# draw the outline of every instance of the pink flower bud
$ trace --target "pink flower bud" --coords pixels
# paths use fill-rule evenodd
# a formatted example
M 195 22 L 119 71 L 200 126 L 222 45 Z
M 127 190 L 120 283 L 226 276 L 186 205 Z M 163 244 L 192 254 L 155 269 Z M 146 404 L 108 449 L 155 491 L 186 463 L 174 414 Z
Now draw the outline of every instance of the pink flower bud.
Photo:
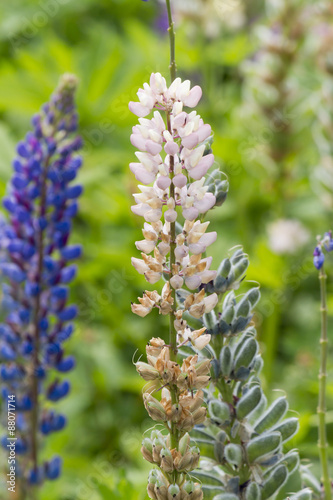
M 178 261 L 182 261 L 182 259 L 188 255 L 189 249 L 189 248 L 184 245 L 180 245 L 182 246 L 177 246 L 175 250 L 175 254 L 176 258 Z
M 177 275 L 175 275 L 170 279 L 170 283 L 171 285 L 174 289 L 178 289 L 182 287 L 184 282 L 183 278 Z
M 184 218 L 190 221 L 194 220 L 198 217 L 199 213 L 198 208 L 197 210 L 194 206 L 186 209 L 185 210 L 184 208 L 182 213 Z
M 167 141 L 164 147 L 165 152 L 170 155 L 174 155 L 178 153 L 179 149 L 179 148 L 178 144 L 172 141 Z
M 174 209 L 170 209 L 166 211 L 164 215 L 165 220 L 169 222 L 175 222 L 177 218 L 177 213 Z
M 184 105 L 192 108 L 196 106 L 200 100 L 202 96 L 202 90 L 200 86 L 194 86 L 190 91 L 187 97 L 186 96 L 183 100 Z
M 192 275 L 194 276 L 186 277 L 185 279 L 185 283 L 187 287 L 191 290 L 197 289 L 200 286 L 201 282 L 201 277 L 197 275 Z
M 185 175 L 183 174 L 177 174 L 173 179 L 172 181 L 175 186 L 179 188 L 183 188 L 187 183 L 187 179 Z

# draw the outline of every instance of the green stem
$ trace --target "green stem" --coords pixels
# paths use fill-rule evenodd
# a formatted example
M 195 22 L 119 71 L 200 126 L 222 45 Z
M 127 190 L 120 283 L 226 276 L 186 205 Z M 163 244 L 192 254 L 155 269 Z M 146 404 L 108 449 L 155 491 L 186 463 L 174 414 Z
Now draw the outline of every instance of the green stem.
M 168 15 L 169 27 L 168 29 L 170 42 L 170 67 L 169 65 L 170 70 L 171 82 L 175 80 L 177 68 L 175 58 L 175 38 L 174 23 L 172 17 L 171 0 L 166 0 L 167 11 Z
M 326 289 L 326 283 L 327 277 L 323 267 L 322 267 L 319 274 L 321 301 L 321 326 L 320 349 L 320 360 L 319 383 L 319 397 L 317 410 L 319 423 L 319 439 L 318 443 L 322 472 L 322 480 L 324 487 L 324 495 L 325 500 L 331 500 L 332 496 L 331 484 L 329 472 L 327 448 L 328 448 L 326 432 L 326 390 L 327 368 L 328 345 L 327 324 L 327 312 Z
M 166 0 L 166 4 L 168 13 L 169 27 L 168 29 L 170 41 L 170 70 L 171 84 L 176 77 L 175 46 L 175 38 L 174 25 L 172 17 L 171 4 L 171 0 Z M 174 324 L 176 308 L 176 292 L 174 288 L 170 286 L 173 301 L 172 310 L 170 314 L 169 339 L 170 351 L 170 360 L 177 361 L 177 333 Z M 173 274 L 173 270 L 176 260 L 175 254 L 176 244 L 176 225 L 174 221 L 170 225 L 170 280 Z M 171 449 L 179 449 L 179 432 L 174 422 L 171 426 L 170 436 L 171 440 Z M 178 404 L 179 402 L 178 386 L 170 386 L 171 399 L 173 404 Z M 174 156 L 170 155 L 170 176 L 172 182 L 174 174 Z M 168 131 L 172 134 L 171 122 L 170 118 L 170 114 L 167 110 L 166 114 Z M 175 196 L 175 187 L 171 181 L 169 197 L 174 198 Z M 177 477 L 175 477 L 175 482 L 177 481 Z

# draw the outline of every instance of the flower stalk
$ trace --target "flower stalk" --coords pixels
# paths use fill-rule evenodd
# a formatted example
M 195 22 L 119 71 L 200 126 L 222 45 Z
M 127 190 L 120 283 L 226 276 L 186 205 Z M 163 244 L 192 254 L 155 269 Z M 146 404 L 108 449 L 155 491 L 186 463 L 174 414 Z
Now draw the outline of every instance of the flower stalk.
M 320 360 L 319 383 L 319 390 L 318 409 L 317 409 L 319 425 L 319 438 L 318 445 L 320 457 L 322 473 L 322 480 L 324 488 L 324 495 L 325 500 L 331 500 L 332 496 L 331 480 L 330 480 L 328 460 L 328 447 L 326 429 L 326 391 L 327 369 L 328 346 L 327 323 L 327 307 L 326 286 L 327 276 L 323 265 L 319 271 L 321 305 L 320 309 L 321 313 L 321 325 L 320 348 Z

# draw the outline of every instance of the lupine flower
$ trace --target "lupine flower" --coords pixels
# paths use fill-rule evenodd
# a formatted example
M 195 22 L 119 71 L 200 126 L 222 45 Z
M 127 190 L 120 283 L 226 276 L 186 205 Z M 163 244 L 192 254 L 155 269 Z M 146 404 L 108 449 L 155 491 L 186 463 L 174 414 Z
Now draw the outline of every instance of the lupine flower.
M 315 267 L 319 270 L 321 269 L 323 265 L 325 260 L 325 256 L 323 250 L 324 249 L 328 252 L 332 251 L 333 249 L 333 244 L 332 231 L 329 231 L 325 233 L 323 238 L 319 237 L 316 239 L 318 239 L 318 243 L 314 250 L 313 255 L 313 262 Z
M 212 258 L 204 256 L 206 249 L 216 240 L 217 232 L 206 232 L 210 223 L 197 220 L 216 204 L 215 192 L 220 193 L 221 185 L 216 189 L 215 181 L 205 182 L 205 175 L 214 162 L 214 155 L 205 147 L 212 130 L 195 111 L 187 112 L 186 107 L 194 108 L 203 94 L 199 86 L 191 88 L 189 80 L 183 82 L 178 77 L 168 88 L 164 78 L 157 72 L 151 75 L 150 82 L 138 91 L 139 102 L 131 102 L 129 107 L 139 118 L 139 124 L 132 128 L 131 143 L 140 150 L 135 153 L 139 162 L 130 164 L 130 168 L 140 183 L 139 192 L 133 195 L 136 203 L 132 208 L 133 213 L 144 218 L 143 239 L 135 243 L 143 258 L 132 257 L 132 265 L 152 284 L 165 280 L 161 294 L 157 291 L 146 291 L 138 304 L 132 304 L 132 312 L 143 317 L 158 308 L 159 314 L 170 316 L 170 329 L 175 335 L 169 346 L 160 338 L 151 339 L 147 347 L 147 363 L 140 361 L 136 363 L 137 371 L 144 379 L 153 383 L 155 388 L 162 388 L 160 400 L 148 390 L 144 394 L 144 403 L 150 417 L 157 422 L 163 422 L 169 432 L 169 436 L 154 431 L 150 439 L 144 439 L 142 450 L 144 458 L 160 467 L 161 472 L 153 471 L 149 477 L 148 492 L 151 499 L 185 498 L 202 499 L 202 492 L 199 486 L 191 481 L 184 482 L 185 475 L 197 466 L 199 458 L 198 448 L 190 446 L 188 432 L 197 424 L 203 423 L 206 417 L 206 409 L 202 407 L 203 391 L 209 381 L 210 361 L 198 362 L 198 356 L 190 356 L 184 359 L 181 366 L 175 361 L 175 352 L 180 346 L 191 345 L 200 350 L 208 344 L 211 338 L 205 327 L 192 331 L 183 315 L 188 313 L 197 318 L 211 312 L 217 303 L 217 296 L 214 292 L 207 298 L 203 287 L 216 279 L 216 271 L 210 270 Z M 176 291 L 179 296 L 186 294 L 183 302 L 176 303 Z M 153 118 L 145 118 L 153 111 Z
M 73 263 L 81 254 L 81 246 L 69 244 L 72 221 L 78 210 L 77 199 L 83 191 L 79 184 L 72 184 L 82 164 L 82 159 L 77 153 L 83 143 L 75 133 L 77 129 L 77 116 L 74 103 L 74 95 L 77 83 L 74 76 L 65 74 L 50 100 L 32 120 L 32 129 L 17 146 L 17 156 L 13 162 L 14 171 L 3 204 L 8 213 L 8 222 L 1 229 L 1 250 L 5 256 L 0 265 L 5 280 L 3 302 L 8 311 L 4 321 L 0 326 L 0 370 L 2 397 L 6 407 L 7 397 L 15 394 L 17 432 L 16 452 L 25 456 L 20 463 L 21 480 L 34 485 L 40 484 L 46 479 L 53 480 L 59 476 L 61 468 L 61 457 L 54 457 L 43 463 L 38 459 L 38 448 L 41 437 L 61 430 L 66 424 L 66 417 L 50 407 L 49 403 L 41 407 L 40 398 L 56 403 L 70 392 L 69 380 L 61 378 L 75 366 L 74 358 L 65 354 L 63 343 L 71 336 L 73 329 L 72 320 L 78 315 L 76 306 L 68 304 L 68 285 L 76 276 L 76 267 Z M 1 442 L 6 447 L 6 436 Z

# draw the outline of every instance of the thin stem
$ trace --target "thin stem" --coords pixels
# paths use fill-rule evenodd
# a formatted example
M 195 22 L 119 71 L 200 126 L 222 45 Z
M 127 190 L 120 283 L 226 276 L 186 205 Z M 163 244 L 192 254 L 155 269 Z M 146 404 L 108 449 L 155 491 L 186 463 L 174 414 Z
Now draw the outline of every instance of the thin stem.
M 176 77 L 175 46 L 175 38 L 174 25 L 172 17 L 171 4 L 171 0 L 166 0 L 169 24 L 170 52 L 170 70 L 171 84 Z M 174 325 L 176 306 L 176 290 L 170 285 L 173 302 L 172 309 L 170 316 L 169 335 L 170 357 L 175 362 L 177 358 L 177 333 Z M 176 261 L 175 253 L 176 245 L 176 227 L 175 222 L 170 222 L 170 279 L 172 278 Z M 170 436 L 172 449 L 179 449 L 179 433 L 175 423 L 172 422 Z M 174 176 L 174 156 L 170 154 L 170 178 L 171 180 L 169 197 L 174 199 L 175 195 L 175 188 L 172 180 Z M 172 402 L 174 405 L 179 403 L 179 396 L 177 386 L 170 386 L 170 390 Z M 172 134 L 171 122 L 170 118 L 170 114 L 167 110 L 166 115 L 168 131 Z M 177 480 L 177 474 L 175 471 L 175 481 Z
M 319 383 L 319 397 L 317 410 L 319 423 L 319 439 L 318 443 L 322 472 L 322 480 L 324 487 L 324 496 L 325 500 L 331 500 L 332 496 L 331 483 L 329 473 L 327 447 L 328 449 L 326 430 L 326 390 L 327 368 L 328 345 L 327 324 L 327 311 L 326 288 L 326 283 L 327 277 L 324 270 L 324 267 L 322 267 L 319 274 L 321 301 L 321 326 L 320 349 L 320 360 Z
M 31 417 L 31 437 L 32 441 L 31 446 L 31 457 L 34 469 L 37 470 L 38 464 L 38 423 L 39 415 L 38 392 L 38 380 L 37 373 L 39 365 L 40 337 L 40 332 L 39 328 L 42 285 L 43 259 L 44 253 L 44 232 L 40 227 L 38 235 L 38 243 L 37 283 L 39 287 L 38 293 L 35 299 L 35 306 L 33 322 L 34 334 L 33 370 L 32 371 L 32 397 L 33 405 Z M 49 158 L 47 158 L 44 169 L 42 173 L 41 190 L 41 199 L 39 213 L 40 218 L 44 218 L 46 213 L 46 187 Z
M 169 68 L 170 68 L 171 83 L 175 80 L 176 76 L 177 69 L 175 57 L 175 35 L 173 18 L 172 17 L 171 0 L 166 0 L 167 11 L 168 15 L 169 28 L 168 28 L 170 43 L 170 64 Z
M 177 333 L 174 325 L 176 306 L 176 291 L 170 284 L 171 293 L 173 301 L 172 310 L 170 314 L 169 331 L 170 359 L 174 361 L 177 361 Z M 171 279 L 173 275 L 176 259 L 175 255 L 176 241 L 176 234 L 175 221 L 170 224 L 170 272 L 169 279 Z M 179 449 L 179 432 L 176 427 L 175 423 L 171 423 L 171 448 Z M 178 404 L 179 398 L 177 386 L 170 386 L 170 390 L 172 402 L 173 405 Z M 174 156 L 170 155 L 170 177 L 172 182 L 174 175 Z M 170 116 L 169 112 L 166 112 L 168 131 L 172 134 Z M 170 188 L 170 198 L 174 198 L 174 185 L 171 181 Z

